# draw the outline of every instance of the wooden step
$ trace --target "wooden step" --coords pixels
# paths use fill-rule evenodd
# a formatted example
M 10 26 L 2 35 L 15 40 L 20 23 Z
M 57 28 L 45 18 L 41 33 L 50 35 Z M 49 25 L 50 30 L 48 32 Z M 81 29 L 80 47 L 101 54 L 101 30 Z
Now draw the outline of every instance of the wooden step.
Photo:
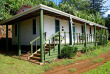
M 54 46 L 54 44 L 50 44 L 50 46 Z M 46 46 L 49 46 L 49 44 L 46 44 Z M 55 45 L 56 45 L 56 44 L 55 43 Z
M 49 48 L 45 48 L 45 51 L 49 51 Z
M 40 64 L 40 62 L 36 60 L 30 60 L 32 59 L 28 60 L 28 61 L 36 64 Z
M 33 55 L 39 57 L 42 55 L 38 53 L 36 54 Z
M 45 48 L 49 48 L 49 46 L 45 46 Z M 54 48 L 54 46 L 50 46 L 50 48 Z
M 50 51 L 45 51 L 45 53 L 48 53 Z M 37 53 L 40 53 L 40 51 L 37 51 Z
M 40 57 L 36 57 L 32 56 L 34 57 L 30 57 L 30 59 L 37 60 L 41 60 L 41 58 Z

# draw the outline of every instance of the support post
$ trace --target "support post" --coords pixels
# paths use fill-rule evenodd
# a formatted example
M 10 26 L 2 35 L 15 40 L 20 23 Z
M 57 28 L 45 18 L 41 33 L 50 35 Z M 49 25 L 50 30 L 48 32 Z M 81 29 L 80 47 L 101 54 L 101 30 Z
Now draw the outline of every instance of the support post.
M 6 51 L 8 51 L 8 24 L 6 24 Z
M 69 33 L 70 45 L 73 45 L 73 41 L 72 32 L 72 21 L 70 17 L 69 19 Z
M 86 48 L 86 43 L 87 45 L 86 40 L 86 23 L 84 23 L 84 30 L 85 34 L 84 32 L 85 36 L 85 41 L 84 45 Z
M 59 31 L 59 42 L 58 51 L 58 55 L 60 55 L 61 51 L 61 33 Z
M 102 27 L 101 29 L 101 44 L 102 42 Z
M 20 36 L 21 38 L 20 33 L 20 17 L 18 20 L 18 54 L 20 57 L 21 53 L 21 41 Z
M 96 26 L 94 24 L 94 30 L 95 42 L 95 47 L 96 45 Z
M 106 31 L 106 41 L 108 41 L 107 34 L 107 28 Z
M 41 58 L 41 62 L 44 62 L 43 55 L 43 39 L 44 41 L 43 36 L 44 38 L 43 33 L 43 10 L 40 10 L 40 48 Z M 45 54 L 45 51 L 44 52 Z

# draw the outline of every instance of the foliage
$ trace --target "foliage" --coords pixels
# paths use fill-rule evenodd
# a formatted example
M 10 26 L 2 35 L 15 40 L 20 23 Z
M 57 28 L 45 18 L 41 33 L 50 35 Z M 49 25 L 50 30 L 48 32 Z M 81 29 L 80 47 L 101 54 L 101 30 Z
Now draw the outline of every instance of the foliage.
M 94 47 L 84 47 L 82 50 L 83 53 L 89 52 L 90 51 L 94 51 L 92 50 L 96 49 L 95 45 Z
M 40 0 L 1 0 L 0 3 L 0 10 L 1 8 L 0 13 L 0 20 L 4 20 L 11 17 L 11 16 L 15 15 L 22 5 L 24 5 L 35 6 L 39 4 L 43 4 L 56 9 L 63 11 L 67 13 L 69 13 L 76 16 L 90 21 L 104 25 L 105 25 L 105 20 L 104 22 L 103 18 L 100 17 L 100 13 L 98 12 L 95 13 L 95 15 L 92 11 L 91 13 L 90 6 L 91 5 L 90 1 L 86 0 L 67 0 L 69 1 L 65 0 L 61 0 L 63 1 L 57 5 L 52 1 L 46 0 L 48 1 L 44 0 L 42 1 Z
M 77 70 L 73 68 L 72 68 L 68 71 L 74 72 L 75 71 Z
M 108 42 L 105 37 L 104 35 L 102 41 L 101 38 L 99 38 L 98 43 L 98 45 L 103 45 L 103 46 L 107 44 L 108 44 Z
M 97 62 L 101 62 L 105 59 L 103 58 L 99 58 L 97 59 L 93 59 L 92 62 L 96 63 Z
M 62 58 L 70 58 L 76 55 L 78 51 L 77 49 L 79 48 L 75 47 L 66 46 L 62 48 L 64 49 L 61 50 L 61 54 L 57 57 Z

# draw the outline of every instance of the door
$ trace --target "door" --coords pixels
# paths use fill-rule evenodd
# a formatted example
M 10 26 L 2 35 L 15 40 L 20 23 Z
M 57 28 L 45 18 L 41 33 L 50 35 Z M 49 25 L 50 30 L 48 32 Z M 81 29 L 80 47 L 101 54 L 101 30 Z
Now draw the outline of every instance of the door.
M 75 24 L 73 24 L 73 33 L 75 33 Z M 74 40 L 74 35 L 73 38 Z
M 60 31 L 59 20 L 55 20 L 55 33 L 59 31 Z

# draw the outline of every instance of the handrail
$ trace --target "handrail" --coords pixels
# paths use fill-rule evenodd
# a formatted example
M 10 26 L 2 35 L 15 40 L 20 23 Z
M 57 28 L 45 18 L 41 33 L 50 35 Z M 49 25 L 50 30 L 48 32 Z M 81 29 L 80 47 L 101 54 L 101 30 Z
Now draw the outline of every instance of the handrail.
M 30 41 L 30 45 L 31 44 L 40 38 L 40 36 L 34 39 L 35 40 Z
M 52 38 L 57 35 L 60 31 L 59 31 L 53 35 L 45 41 L 43 42 L 44 44 Z
M 37 49 L 37 41 L 40 37 L 40 36 L 36 38 L 30 42 L 31 46 L 31 56 L 33 53 L 33 44 L 36 40 L 36 51 Z

